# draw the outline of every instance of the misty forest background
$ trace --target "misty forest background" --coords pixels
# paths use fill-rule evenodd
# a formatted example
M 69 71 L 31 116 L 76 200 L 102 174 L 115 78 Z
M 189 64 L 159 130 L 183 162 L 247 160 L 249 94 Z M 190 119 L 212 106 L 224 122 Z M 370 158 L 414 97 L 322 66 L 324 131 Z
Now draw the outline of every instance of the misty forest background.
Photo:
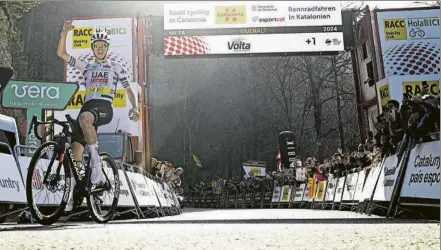
M 176 165 L 183 166 L 187 172 L 185 178 L 192 178 L 196 169 L 189 155 L 194 154 L 200 158 L 204 168 L 197 173 L 198 178 L 206 178 L 242 175 L 242 163 L 247 160 L 261 160 L 267 162 L 269 170 L 275 170 L 278 145 L 278 134 L 283 131 L 294 131 L 296 138 L 297 154 L 302 157 L 314 156 L 320 158 L 329 156 L 335 152 L 337 147 L 352 148 L 360 143 L 357 117 L 356 102 L 350 54 L 342 53 L 335 56 L 321 56 L 230 58 L 190 59 L 168 60 L 158 57 L 151 57 L 151 90 L 154 106 L 152 110 L 152 131 L 153 155 L 160 159 L 167 159 Z
M 278 134 L 286 130 L 295 132 L 298 155 L 303 158 L 311 156 L 321 159 L 331 156 L 340 147 L 349 151 L 360 143 L 360 133 L 358 127 L 355 91 L 350 53 L 344 53 L 334 56 L 261 57 L 186 59 L 164 59 L 163 54 L 155 52 L 150 56 L 149 71 L 152 156 L 158 159 L 172 162 L 175 167 L 184 167 L 186 183 L 192 183 L 198 180 L 210 180 L 217 177 L 243 176 L 242 163 L 247 160 L 259 160 L 267 162 L 268 170 L 276 170 L 276 155 L 278 148 Z M 62 81 L 62 62 L 56 58 L 56 47 L 64 18 L 71 15 L 81 6 L 85 15 L 96 15 L 105 8 L 107 13 L 129 11 L 147 9 L 161 13 L 161 2 L 134 2 L 130 10 L 127 3 L 115 2 L 111 5 L 100 2 L 88 2 L 88 6 L 72 2 L 37 3 L 33 2 L 0 2 L 0 64 L 14 66 L 16 79 L 24 79 Z M 56 23 L 59 29 L 48 32 L 48 40 L 31 39 L 25 19 Z M 0 109 L 0 113 L 15 117 L 20 127 L 26 115 L 18 110 Z M 191 154 L 198 156 L 205 168 L 199 170 L 192 161 Z M 364 2 L 347 2 L 346 8 L 362 9 Z M 439 5 L 439 1 L 421 2 L 422 5 Z M 37 23 L 39 29 L 46 26 Z M 28 52 L 33 45 L 33 53 Z M 45 54 L 43 59 L 38 53 Z

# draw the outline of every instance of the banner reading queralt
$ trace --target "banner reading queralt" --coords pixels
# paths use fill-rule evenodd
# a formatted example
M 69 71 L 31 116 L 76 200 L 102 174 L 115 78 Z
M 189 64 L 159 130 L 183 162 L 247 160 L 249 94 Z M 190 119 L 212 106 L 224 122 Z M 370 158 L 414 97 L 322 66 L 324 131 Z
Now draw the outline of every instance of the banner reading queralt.
M 438 76 L 440 65 L 440 13 L 439 9 L 427 9 L 425 10 L 393 11 L 377 12 L 377 19 L 379 30 L 380 43 L 383 60 L 383 65 L 385 76 L 406 75 L 418 75 L 425 76 L 434 74 Z
M 74 20 L 72 22 L 75 27 L 68 35 L 66 45 L 68 54 L 83 60 L 90 61 L 94 59 L 90 44 L 90 39 L 96 29 L 104 29 L 111 35 L 111 43 L 108 54 L 108 59 L 120 63 L 126 70 L 130 81 L 133 82 L 134 78 L 133 62 L 132 58 L 133 54 L 132 22 L 132 18 L 106 18 L 104 19 L 96 19 Z M 113 103 L 114 113 L 112 122 L 104 126 L 100 127 L 100 132 L 114 132 L 117 126 L 124 131 L 129 131 L 134 136 L 139 136 L 139 131 L 138 124 L 127 119 L 131 105 L 126 95 L 126 91 L 122 87 L 119 82 Z M 85 89 L 82 84 L 79 90 L 69 104 L 66 110 L 54 112 L 57 119 L 64 120 L 67 113 L 76 118 L 84 102 Z M 67 64 L 66 69 L 66 81 L 80 84 L 84 83 L 83 73 Z M 137 84 L 131 84 L 136 97 L 138 96 L 138 91 Z
M 164 4 L 164 30 L 212 29 L 227 28 L 268 27 L 293 26 L 319 26 L 342 25 L 341 7 L 339 2 L 322 2 L 318 3 L 312 2 L 280 1 L 268 1 L 262 2 L 258 2 L 209 2 L 187 3 L 169 3 Z

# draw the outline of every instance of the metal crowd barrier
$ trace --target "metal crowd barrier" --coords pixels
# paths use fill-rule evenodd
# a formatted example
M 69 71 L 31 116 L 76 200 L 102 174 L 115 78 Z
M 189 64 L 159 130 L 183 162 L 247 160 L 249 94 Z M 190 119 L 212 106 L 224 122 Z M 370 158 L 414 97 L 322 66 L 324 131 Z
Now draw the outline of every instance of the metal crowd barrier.
M 343 176 L 328 176 L 327 180 L 322 182 L 314 182 L 313 186 L 309 183 L 297 183 L 293 185 L 278 186 L 274 187 L 274 183 L 266 184 L 263 180 L 261 190 L 233 190 L 223 186 L 219 195 L 206 190 L 191 193 L 187 204 L 194 207 L 225 208 L 302 208 L 347 210 L 370 215 L 377 210 L 386 213 L 386 217 L 394 217 L 406 211 L 419 214 L 424 219 L 425 215 L 415 211 L 415 208 L 427 207 L 440 208 L 440 141 L 436 140 L 428 142 L 421 142 L 411 141 L 405 146 L 404 153 L 387 156 L 378 165 L 350 172 L 343 173 Z M 434 139 L 439 139 L 439 133 L 434 133 L 430 135 Z
M 117 163 L 119 168 L 120 196 L 117 209 L 114 218 L 120 217 L 129 214 L 134 215 L 137 219 L 141 219 L 150 217 L 169 216 L 177 215 L 182 213 L 181 209 L 174 190 L 166 183 L 147 173 L 143 169 L 127 164 Z M 13 150 L 5 143 L 0 143 L 0 147 L 8 150 L 10 154 L 0 153 L 0 159 L 3 168 L 0 172 L 0 179 L 8 180 L 8 189 L 4 187 L 0 194 L 0 205 L 8 206 L 0 214 L 0 222 L 8 216 L 18 214 L 17 218 L 28 219 L 33 222 L 32 217 L 28 210 L 25 187 L 26 183 L 27 170 L 32 156 L 36 149 L 35 147 L 16 145 Z M 87 216 L 89 212 L 85 201 L 77 211 L 64 219 L 64 221 Z M 12 209 L 14 211 L 7 211 Z

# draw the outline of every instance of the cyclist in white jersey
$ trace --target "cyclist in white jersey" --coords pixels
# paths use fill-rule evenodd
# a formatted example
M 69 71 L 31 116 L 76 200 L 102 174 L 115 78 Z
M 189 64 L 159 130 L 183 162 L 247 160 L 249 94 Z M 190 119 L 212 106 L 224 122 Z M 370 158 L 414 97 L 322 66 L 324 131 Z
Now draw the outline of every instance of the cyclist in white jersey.
M 85 103 L 81 109 L 77 119 L 78 123 L 76 129 L 77 133 L 72 136 L 72 148 L 77 165 L 80 166 L 85 145 L 88 144 L 89 150 L 91 154 L 91 168 L 92 166 L 91 180 L 92 184 L 96 184 L 100 182 L 102 177 L 101 164 L 101 160 L 98 154 L 97 135 L 97 127 L 111 122 L 113 115 L 113 109 L 112 104 L 114 96 L 116 92 L 118 81 L 123 86 L 132 105 L 129 115 L 130 119 L 134 121 L 138 120 L 139 116 L 136 99 L 130 85 L 127 73 L 121 64 L 107 60 L 107 54 L 110 43 L 110 36 L 104 31 L 98 30 L 91 36 L 91 47 L 95 58 L 95 62 L 87 62 L 74 57 L 70 55 L 66 52 L 66 40 L 68 32 L 74 28 L 71 22 L 65 22 L 58 46 L 57 55 L 71 66 L 80 70 L 83 74 L 86 91 L 85 96 Z M 76 183 L 73 177 L 71 179 L 71 188 L 69 196 L 69 200 L 65 210 L 70 212 L 73 207 L 73 191 Z

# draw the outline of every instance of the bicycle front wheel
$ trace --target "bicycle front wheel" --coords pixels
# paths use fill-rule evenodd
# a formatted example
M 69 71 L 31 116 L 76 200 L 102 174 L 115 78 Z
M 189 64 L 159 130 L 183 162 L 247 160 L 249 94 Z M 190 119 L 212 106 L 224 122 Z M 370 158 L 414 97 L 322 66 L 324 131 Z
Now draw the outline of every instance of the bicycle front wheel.
M 26 192 L 28 207 L 34 219 L 39 223 L 43 225 L 50 225 L 58 221 L 62 214 L 67 204 L 70 187 L 70 171 L 66 156 L 61 164 L 60 170 L 57 174 L 57 169 L 59 166 L 59 161 L 63 153 L 61 147 L 56 143 L 52 141 L 48 141 L 40 146 L 33 155 L 29 165 L 26 181 Z
M 120 187 L 119 174 L 116 162 L 113 159 L 109 154 L 105 153 L 99 153 L 103 164 L 102 171 L 102 183 L 95 188 L 91 190 L 91 194 L 87 196 L 87 203 L 92 216 L 94 220 L 98 223 L 106 223 L 113 218 L 117 208 L 119 199 Z M 101 189 L 105 190 L 96 194 L 94 190 L 97 190 Z

